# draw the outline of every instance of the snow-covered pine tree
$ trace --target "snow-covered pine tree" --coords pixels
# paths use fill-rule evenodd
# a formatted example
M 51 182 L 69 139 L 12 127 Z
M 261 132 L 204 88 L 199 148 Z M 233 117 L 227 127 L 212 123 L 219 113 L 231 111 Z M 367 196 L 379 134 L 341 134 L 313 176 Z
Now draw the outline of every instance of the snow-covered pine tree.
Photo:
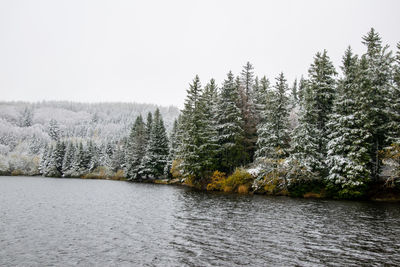
M 236 167 L 244 164 L 243 159 L 243 153 L 245 153 L 243 142 L 244 137 L 243 122 L 241 111 L 238 106 L 239 101 L 240 99 L 236 84 L 231 70 L 227 75 L 227 79 L 224 80 L 218 99 L 216 115 L 217 142 L 220 147 L 219 152 L 219 170 L 229 173 L 233 171 Z
M 147 129 L 145 124 L 141 115 L 139 115 L 136 119 L 128 139 L 128 147 L 126 159 L 126 172 L 127 178 L 134 180 L 134 179 L 138 179 L 142 178 L 140 174 L 141 174 L 143 170 L 142 161 L 145 155 L 146 150 L 147 136 Z
M 89 172 L 93 172 L 96 168 L 100 166 L 100 161 L 98 149 L 95 143 L 91 140 L 89 140 L 87 144 L 87 148 L 86 151 L 88 163 L 87 167 L 89 171 Z
M 33 122 L 33 111 L 29 107 L 25 107 L 23 111 L 20 115 L 19 122 L 20 127 L 28 127 L 32 126 Z
M 198 117 L 200 126 L 199 131 L 200 143 L 199 152 L 202 168 L 202 177 L 209 177 L 216 169 L 218 163 L 216 158 L 219 147 L 217 141 L 216 118 L 216 114 L 218 94 L 217 87 L 214 79 L 211 79 L 209 83 L 205 87 L 200 97 L 199 106 L 199 115 Z
M 254 153 L 256 149 L 257 133 L 256 127 L 257 121 L 255 113 L 255 109 L 253 101 L 254 73 L 252 64 L 248 61 L 243 68 L 240 77 L 239 90 L 240 102 L 239 106 L 241 110 L 243 121 L 244 139 L 243 139 L 245 150 L 245 154 L 244 163 L 248 163 L 252 161 L 254 156 Z
M 146 145 L 147 147 L 147 142 L 149 141 L 152 128 L 153 122 L 153 116 L 151 112 L 148 112 L 146 122 Z
M 202 145 L 201 128 L 204 126 L 201 120 L 202 115 L 200 106 L 202 91 L 200 80 L 197 74 L 189 86 L 186 98 L 183 111 L 182 109 L 181 140 L 181 144 L 178 151 L 178 158 L 182 160 L 181 166 L 184 174 L 184 176 L 192 178 L 196 181 L 201 179 L 203 171 L 201 159 L 200 146 Z
M 298 87 L 297 83 L 297 79 L 295 79 L 292 86 L 291 91 L 291 100 L 292 108 L 294 108 L 298 103 L 298 91 L 297 87 Z
M 60 177 L 61 175 L 57 168 L 56 152 L 56 145 L 50 145 L 47 155 L 43 175 L 49 177 Z
M 125 165 L 124 163 L 126 162 L 125 155 L 124 147 L 121 141 L 120 143 L 116 144 L 115 148 L 111 161 L 111 169 L 113 172 L 117 172 L 119 170 L 123 170 L 123 168 Z
M 57 121 L 53 119 L 52 118 L 49 122 L 48 131 L 48 133 L 50 137 L 53 141 L 58 141 L 60 138 L 60 129 Z
M 85 150 L 83 146 L 82 142 L 79 142 L 75 151 L 74 159 L 72 163 L 71 173 L 71 177 L 80 177 L 87 173 L 88 172 L 86 158 L 85 154 Z
M 318 52 L 314 58 L 314 60 L 309 70 L 309 79 L 302 91 L 301 106 L 299 120 L 299 124 L 293 132 L 292 142 L 293 154 L 291 155 L 292 161 L 292 166 L 297 166 L 309 173 L 318 174 L 319 177 L 325 177 L 327 173 L 325 162 L 325 158 L 327 153 L 328 133 L 327 125 L 328 119 L 332 111 L 335 92 L 335 86 L 336 82 L 334 77 L 336 74 L 334 67 L 327 54 L 326 49 L 322 53 Z
M 387 143 L 391 144 L 395 143 L 400 145 L 400 41 L 397 45 L 397 48 L 393 73 L 393 80 L 394 82 L 391 88 L 390 97 L 390 106 L 389 110 L 390 114 L 390 122 Z
M 112 161 L 114 150 L 114 146 L 112 142 L 111 141 L 107 141 L 109 142 L 103 143 L 100 147 L 99 156 L 100 166 L 104 167 L 108 170 L 111 170 L 112 168 Z
M 74 158 L 75 152 L 75 144 L 72 142 L 68 142 L 67 147 L 66 145 L 66 150 L 63 161 L 62 165 L 62 169 L 63 177 L 69 177 L 71 174 L 72 166 Z
M 172 167 L 172 163 L 176 156 L 178 148 L 178 119 L 175 119 L 174 121 L 172 130 L 169 137 L 169 153 L 167 159 L 167 163 L 164 169 L 164 174 L 167 178 L 171 178 L 171 174 L 170 172 Z
M 143 171 L 142 172 L 145 177 L 152 178 L 159 178 L 163 177 L 165 165 L 167 164 L 167 160 L 169 149 L 169 144 L 167 136 L 166 131 L 162 117 L 158 108 L 157 108 L 155 112 L 151 129 L 150 136 L 142 163 L 143 167 Z
M 48 153 L 50 148 L 47 142 L 43 148 L 40 159 L 39 167 L 39 171 L 43 176 L 46 171 L 47 164 L 48 158 Z
M 390 104 L 390 90 L 392 75 L 392 66 L 393 58 L 390 51 L 388 53 L 388 46 L 382 47 L 382 43 L 381 38 L 377 32 L 372 28 L 363 38 L 362 42 L 367 48 L 366 53 L 362 56 L 360 65 L 361 73 L 361 78 L 360 83 L 363 88 L 360 93 L 361 100 L 364 117 L 363 121 L 364 129 L 371 135 L 370 142 L 371 143 L 370 150 L 371 163 L 370 165 L 372 177 L 377 178 L 381 169 L 381 161 L 379 157 L 379 151 L 383 149 L 387 144 L 390 131 L 390 115 L 388 107 Z
M 357 197 L 363 194 L 370 179 L 370 172 L 367 166 L 370 160 L 369 149 L 369 133 L 363 129 L 363 113 L 361 109 L 360 75 L 358 58 L 349 47 L 345 52 L 342 62 L 342 66 L 343 76 L 338 83 L 337 94 L 334 103 L 333 113 L 330 118 L 328 126 L 330 130 L 328 146 L 327 160 L 326 160 L 329 172 L 328 180 L 331 188 L 336 189 L 340 197 Z
M 270 89 L 270 83 L 266 76 L 264 76 L 260 79 L 260 83 L 256 82 L 255 83 L 253 94 L 253 100 L 255 112 L 255 116 L 256 118 L 257 124 L 264 120 L 263 118 L 263 114 L 266 103 L 268 100 L 268 93 Z M 257 81 L 258 79 L 254 80 Z
M 264 158 L 276 160 L 287 157 L 289 153 L 289 144 L 290 138 L 289 127 L 289 107 L 290 101 L 287 95 L 288 87 L 283 73 L 281 73 L 276 79 L 276 83 L 268 99 L 265 103 L 263 114 L 264 119 L 258 126 L 258 136 L 256 156 L 258 158 Z
M 302 102 L 303 92 L 305 91 L 306 83 L 307 82 L 304 78 L 303 75 L 302 75 L 299 82 L 298 87 L 298 92 L 297 92 L 299 103 L 299 105 L 301 100 Z
M 58 140 L 55 145 L 55 147 L 52 155 L 56 170 L 58 171 L 57 176 L 57 177 L 62 175 L 62 165 L 65 154 L 65 151 L 66 147 L 64 142 L 59 140 Z

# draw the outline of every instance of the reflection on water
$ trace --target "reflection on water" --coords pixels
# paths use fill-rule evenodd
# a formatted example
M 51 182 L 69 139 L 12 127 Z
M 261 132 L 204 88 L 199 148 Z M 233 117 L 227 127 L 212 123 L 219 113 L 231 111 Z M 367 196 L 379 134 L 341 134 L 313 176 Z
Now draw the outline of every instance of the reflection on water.
M 245 196 L 199 192 L 182 187 L 95 180 L 34 178 L 16 177 L 0 177 L 0 266 L 91 265 L 204 266 L 266 266 L 311 265 L 315 266 L 338 265 L 400 265 L 400 205 L 383 203 L 317 200 L 294 199 L 283 197 Z

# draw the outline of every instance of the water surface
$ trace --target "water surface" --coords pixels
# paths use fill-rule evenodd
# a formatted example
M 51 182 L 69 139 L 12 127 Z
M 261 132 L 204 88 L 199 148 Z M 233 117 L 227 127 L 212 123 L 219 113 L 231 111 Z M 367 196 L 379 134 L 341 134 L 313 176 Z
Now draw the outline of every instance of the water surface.
M 43 266 L 48 265 L 67 266 L 71 265 L 92 266 L 237 266 L 321 266 L 400 265 L 400 204 L 385 203 L 298 199 L 282 197 L 246 196 L 199 192 L 182 187 L 148 184 L 140 184 L 117 181 L 20 177 L 0 177 L 0 266 Z

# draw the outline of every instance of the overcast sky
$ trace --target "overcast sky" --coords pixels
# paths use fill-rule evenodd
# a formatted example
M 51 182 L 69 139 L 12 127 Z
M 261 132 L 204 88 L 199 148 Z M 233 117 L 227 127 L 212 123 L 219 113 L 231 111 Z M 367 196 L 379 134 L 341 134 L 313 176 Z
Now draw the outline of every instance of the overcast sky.
M 203 85 L 213 76 L 220 85 L 229 69 L 238 74 L 248 60 L 254 65 L 256 74 L 265 75 L 272 80 L 283 70 L 291 84 L 294 78 L 306 73 L 315 53 L 326 48 L 335 65 L 339 65 L 345 48 L 350 44 L 357 53 L 363 53 L 361 38 L 372 26 L 380 33 L 384 41 L 394 49 L 396 42 L 400 41 L 400 1 L 379 0 L 373 1 L 360 0 L 326 1 L 252 1 L 192 0 L 128 1 L 70 0 L 66 1 L 46 0 L 40 1 L 0 0 L 0 100 L 26 100 L 30 101 L 49 100 L 146 102 L 167 105 L 173 104 L 182 107 L 188 84 L 198 73 Z

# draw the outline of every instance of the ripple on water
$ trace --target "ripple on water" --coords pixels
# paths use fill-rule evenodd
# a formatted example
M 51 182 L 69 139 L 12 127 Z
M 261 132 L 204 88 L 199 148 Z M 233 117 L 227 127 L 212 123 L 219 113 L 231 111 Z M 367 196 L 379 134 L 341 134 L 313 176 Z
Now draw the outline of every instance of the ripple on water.
M 0 177 L 0 266 L 33 266 L 54 265 L 71 266 L 75 265 L 164 266 L 285 266 L 295 265 L 320 266 L 400 265 L 400 206 L 396 204 L 361 202 L 295 199 L 280 197 L 246 196 L 199 192 L 180 187 L 95 180 L 32 178 L 24 177 Z

